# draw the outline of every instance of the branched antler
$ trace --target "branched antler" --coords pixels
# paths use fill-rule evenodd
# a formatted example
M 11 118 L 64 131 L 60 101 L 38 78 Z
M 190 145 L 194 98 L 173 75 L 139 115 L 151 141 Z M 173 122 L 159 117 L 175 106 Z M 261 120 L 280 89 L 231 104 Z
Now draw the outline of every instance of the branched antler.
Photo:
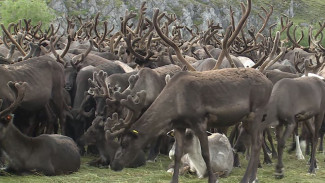
M 15 82 L 9 81 L 7 84 L 9 87 L 13 92 L 16 98 L 15 99 L 12 104 L 8 107 L 1 111 L 0 112 L 0 117 L 6 116 L 7 115 L 11 113 L 19 106 L 23 99 L 25 95 L 25 91 L 27 86 L 27 83 L 25 82 Z M 0 109 L 2 108 L 3 100 L 4 99 L 0 99 Z
M 105 81 L 105 80 L 107 77 L 107 73 L 102 70 L 98 71 L 100 72 L 94 72 L 93 75 L 93 79 L 90 79 L 89 77 L 88 81 L 90 85 L 89 91 L 87 92 L 95 97 L 110 97 L 109 88 L 108 84 Z
M 287 26 L 287 36 L 289 40 L 293 43 L 293 48 L 295 47 L 300 48 L 304 48 L 300 45 L 299 44 L 302 39 L 303 39 L 304 35 L 303 31 L 301 29 L 301 37 L 297 42 L 296 36 L 296 32 L 297 26 L 295 26 L 293 33 L 293 37 L 294 35 L 293 39 L 290 34 L 290 29 L 293 24 L 293 23 L 291 20 Z
M 15 44 L 16 47 L 23 56 L 26 56 L 26 53 L 25 52 L 21 47 L 11 35 L 4 26 L 5 25 L 1 24 L 1 29 L 2 27 L 3 31 L 13 44 Z
M 262 33 L 262 32 L 266 27 L 268 21 L 269 21 L 271 14 L 272 16 L 273 11 L 273 7 L 272 5 L 268 5 L 270 6 L 270 11 L 268 11 L 263 7 L 260 8 L 264 11 L 264 12 L 266 16 L 264 17 L 266 18 L 262 17 L 262 16 L 259 12 L 258 15 L 262 20 L 263 22 L 263 25 L 257 33 L 258 35 L 258 33 Z
M 160 15 L 159 15 L 159 11 L 157 8 L 154 13 L 153 20 L 154 26 L 159 36 L 169 45 L 175 50 L 177 57 L 188 69 L 188 70 L 195 71 L 195 68 L 184 59 L 180 50 L 176 44 L 165 35 L 163 33 L 160 28 L 158 19 L 158 15 L 160 16 L 159 17 L 165 14 L 163 13 Z
M 247 7 L 244 7 L 244 5 L 242 2 L 241 4 L 244 8 L 241 8 L 245 10 L 246 10 L 244 14 L 242 16 L 238 24 L 238 25 L 231 35 L 230 37 L 230 35 L 232 28 L 232 26 L 229 26 L 227 29 L 225 37 L 223 41 L 223 49 L 221 54 L 219 55 L 218 60 L 214 68 L 212 69 L 218 69 L 222 62 L 225 56 L 226 56 L 231 65 L 234 65 L 229 55 L 229 51 L 228 50 L 232 43 L 233 43 L 237 36 L 241 31 L 250 13 L 251 9 L 251 0 L 247 0 Z
M 126 99 L 122 99 L 120 104 L 127 108 L 128 112 L 126 117 L 124 120 L 120 119 L 118 119 L 118 115 L 117 113 L 113 113 L 112 118 L 107 118 L 107 121 L 105 125 L 106 135 L 111 138 L 116 136 L 122 133 L 131 127 L 131 126 L 139 116 L 145 105 L 146 95 L 146 91 L 142 90 L 143 91 L 137 92 L 135 98 L 130 95 Z
M 120 101 L 123 99 L 127 98 L 127 96 L 131 94 L 131 92 L 134 87 L 136 83 L 139 78 L 139 75 L 135 74 L 137 75 L 131 75 L 128 80 L 129 84 L 128 88 L 123 91 L 124 92 L 116 91 L 114 92 L 113 97 L 115 100 Z
M 124 124 L 122 119 L 118 119 L 118 115 L 117 113 L 113 113 L 112 118 L 108 117 L 104 126 L 105 134 L 106 138 L 109 139 L 113 138 L 121 134 L 125 131 L 126 124 Z
M 88 48 L 85 52 L 85 53 L 80 54 L 73 57 L 72 59 L 73 63 L 71 64 L 77 65 L 83 61 L 88 55 L 92 49 L 93 47 L 93 41 L 91 38 L 89 41 L 90 44 Z
M 141 63 L 140 64 L 146 63 L 150 61 L 150 59 L 154 54 L 153 52 L 149 50 L 150 43 L 153 35 L 153 33 L 151 33 L 148 39 L 148 43 L 146 47 L 146 54 L 147 55 L 143 56 L 139 54 L 133 49 L 131 41 L 132 37 L 131 33 L 130 35 L 129 33 L 126 38 L 125 36 L 124 39 L 127 45 L 128 49 L 130 52 L 132 54 L 137 58 L 139 59 Z
M 286 49 L 283 45 L 282 43 L 281 47 L 281 51 L 279 55 L 275 56 L 276 55 L 276 51 L 277 51 L 280 40 L 280 33 L 281 32 L 277 31 L 273 46 L 272 50 L 268 57 L 265 61 L 261 66 L 259 70 L 261 72 L 262 72 L 269 67 L 279 60 L 283 55 L 285 53 Z

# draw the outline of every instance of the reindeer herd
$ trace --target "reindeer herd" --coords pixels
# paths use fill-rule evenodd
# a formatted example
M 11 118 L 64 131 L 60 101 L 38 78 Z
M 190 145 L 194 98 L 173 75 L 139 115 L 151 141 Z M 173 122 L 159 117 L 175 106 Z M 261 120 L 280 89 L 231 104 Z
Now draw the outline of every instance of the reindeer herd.
M 318 140 L 324 133 L 325 97 L 324 63 L 325 49 L 322 45 L 324 24 L 320 24 L 316 33 L 311 26 L 308 32 L 309 45 L 305 47 L 299 45 L 304 36 L 303 31 L 298 41 L 296 33 L 297 26 L 291 31 L 293 23 L 288 17 L 281 17 L 281 28 L 274 35 L 271 30 L 276 26 L 267 24 L 273 11 L 272 5 L 268 11 L 263 7 L 259 15 L 262 20 L 259 31 L 248 27 L 248 19 L 252 8 L 251 0 L 247 0 L 247 4 L 241 3 L 242 16 L 236 26 L 231 8 L 230 12 L 231 24 L 223 31 L 219 25 L 210 20 L 207 30 L 201 30 L 195 26 L 191 28 L 178 24 L 176 16 L 160 12 L 156 8 L 151 18 L 146 13 L 146 2 L 142 3 L 138 14 L 126 11 L 125 16 L 121 18 L 121 27 L 119 31 L 114 30 L 114 25 L 110 30 L 108 21 L 100 22 L 99 13 L 92 19 L 83 19 L 79 17 L 66 17 L 68 25 L 63 34 L 58 33 L 60 25 L 56 28 L 52 25 L 44 31 L 41 21 L 35 26 L 31 26 L 31 20 L 22 20 L 7 27 L 1 24 L 3 32 L 0 48 L 0 135 L 1 165 L 6 167 L 5 171 L 14 173 L 39 172 L 48 175 L 68 174 L 77 171 L 80 167 L 80 154 L 97 150 L 98 158 L 90 162 L 91 166 L 109 166 L 112 170 L 119 171 L 126 167 L 134 168 L 145 165 L 146 161 L 154 161 L 159 153 L 170 155 L 174 162 L 168 171 L 173 172 L 171 183 L 178 183 L 178 175 L 186 169 L 196 173 L 200 179 L 208 175 L 208 183 L 215 183 L 219 176 L 231 176 L 232 167 L 239 165 L 238 152 L 244 149 L 249 153 L 249 161 L 241 182 L 244 183 L 257 181 L 257 169 L 260 163 L 259 156 L 261 148 L 264 153 L 264 161 L 271 164 L 266 139 L 271 140 L 272 156 L 278 159 L 275 170 L 276 178 L 284 177 L 283 153 L 286 141 L 291 135 L 299 141 L 298 126 L 302 124 L 303 137 L 311 146 L 308 173 L 316 173 L 316 156 Z M 275 128 L 277 150 L 273 147 L 271 127 Z M 286 39 L 280 40 L 280 34 L 286 34 Z M 228 127 L 231 131 L 228 141 L 227 134 Z M 208 137 L 207 130 L 215 131 Z M 166 135 L 172 130 L 173 136 Z

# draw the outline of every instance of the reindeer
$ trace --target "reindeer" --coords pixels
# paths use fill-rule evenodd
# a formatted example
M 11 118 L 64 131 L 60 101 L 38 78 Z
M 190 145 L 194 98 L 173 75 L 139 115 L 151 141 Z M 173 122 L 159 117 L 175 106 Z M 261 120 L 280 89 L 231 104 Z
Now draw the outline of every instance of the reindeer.
M 177 178 L 179 166 L 179 161 L 182 154 L 182 140 L 184 137 L 185 128 L 191 128 L 199 138 L 203 157 L 208 168 L 209 182 L 215 182 L 210 167 L 207 139 L 205 132 L 208 124 L 212 126 L 229 126 L 234 124 L 239 121 L 244 120 L 249 132 L 254 136 L 253 140 L 252 157 L 257 156 L 262 141 L 260 137 L 264 127 L 266 124 L 262 122 L 263 114 L 263 107 L 267 102 L 272 88 L 272 84 L 264 75 L 253 69 L 224 69 L 220 70 L 201 72 L 184 72 L 177 74 L 171 79 L 158 97 L 143 115 L 130 127 L 121 129 L 117 132 L 126 131 L 127 133 L 122 137 L 121 145 L 111 165 L 112 170 L 121 170 L 126 162 L 131 161 L 135 152 L 142 148 L 145 143 L 151 138 L 158 135 L 171 128 L 175 128 L 175 135 L 177 143 L 176 147 L 175 166 L 175 171 L 172 182 L 177 182 Z M 242 182 L 255 181 L 257 168 L 256 159 L 252 158 L 251 159 Z M 235 93 L 240 88 L 241 93 Z
M 0 110 L 1 108 L 0 117 L 0 146 L 3 153 L 9 161 L 9 164 L 6 171 L 17 173 L 28 172 L 34 171 L 43 173 L 46 175 L 68 174 L 77 171 L 80 167 L 80 156 L 76 145 L 71 138 L 60 135 L 49 135 L 45 134 L 37 137 L 28 137 L 20 132 L 13 123 L 13 117 L 12 112 L 22 103 L 26 93 L 25 92 L 28 86 L 26 82 L 21 83 L 15 82 L 8 82 L 8 85 L 16 97 L 14 101 L 8 106 L 4 103 L 3 99 L 0 99 Z
M 63 69 L 62 65 L 58 63 L 53 59 L 49 56 L 43 56 L 31 58 L 25 61 L 13 64 L 7 65 L 1 65 L 0 67 L 2 78 L 0 82 L 3 86 L 9 81 L 23 81 L 29 83 L 27 90 L 26 96 L 19 109 L 30 112 L 37 112 L 45 108 L 45 106 L 50 104 L 51 108 L 54 112 L 57 118 L 59 118 L 60 122 L 61 129 L 63 134 L 65 133 L 65 115 L 64 111 L 68 110 L 64 98 L 64 94 L 63 90 L 64 86 Z M 7 95 L 9 92 L 7 88 L 0 88 L 0 96 L 5 99 L 4 102 L 7 103 L 12 101 L 12 97 Z
M 234 158 L 232 148 L 227 137 L 223 134 L 217 133 L 211 133 L 208 138 L 209 144 L 209 148 L 212 170 L 220 176 L 228 176 L 231 171 L 232 171 Z M 186 129 L 185 135 L 184 146 L 184 155 L 187 155 L 187 159 L 190 166 L 190 170 L 195 171 L 199 178 L 203 178 L 207 171 L 201 152 L 201 148 L 199 140 L 195 135 L 192 130 Z M 169 158 L 173 160 L 175 155 L 175 149 L 176 141 L 169 153 Z M 184 159 L 184 156 L 181 158 Z
M 98 167 L 101 166 L 107 166 L 112 162 L 116 152 L 119 146 L 119 143 L 114 140 L 108 139 L 105 138 L 104 124 L 102 116 L 98 116 L 93 120 L 92 124 L 82 136 L 79 140 L 80 144 L 85 145 L 96 145 L 97 148 L 99 152 L 100 157 L 90 162 L 89 161 L 89 165 Z M 145 153 L 142 151 L 142 152 L 138 153 L 134 161 L 130 162 L 125 166 L 129 168 L 134 168 L 145 165 L 146 163 Z
M 318 130 L 320 129 L 323 122 L 325 112 L 324 110 L 325 100 L 323 96 L 325 91 L 325 83 L 321 80 L 315 77 L 303 77 L 292 79 L 286 78 L 281 80 L 274 85 L 268 107 L 268 117 L 266 118 L 266 122 L 276 126 L 276 131 L 278 143 L 278 162 L 276 166 L 276 177 L 281 178 L 283 177 L 283 164 L 282 159 L 285 142 L 289 135 L 291 135 L 298 121 L 302 121 L 309 120 L 314 117 L 314 123 L 306 122 L 309 131 L 313 134 L 312 143 L 312 147 L 310 165 L 308 172 L 311 173 L 315 173 L 316 166 L 315 153 L 319 135 Z M 285 124 L 286 128 L 284 132 L 282 132 Z M 296 97 L 300 98 L 298 101 Z

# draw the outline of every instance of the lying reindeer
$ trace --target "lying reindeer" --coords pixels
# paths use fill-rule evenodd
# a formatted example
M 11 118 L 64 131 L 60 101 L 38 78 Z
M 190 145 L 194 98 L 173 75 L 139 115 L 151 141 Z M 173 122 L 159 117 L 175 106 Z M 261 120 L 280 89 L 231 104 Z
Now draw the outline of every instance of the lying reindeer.
M 80 167 L 80 157 L 78 149 L 76 145 L 72 139 L 68 137 L 60 135 L 50 135 L 46 134 L 35 137 L 28 137 L 20 132 L 13 123 L 13 115 L 11 114 L 19 105 L 23 100 L 27 83 L 18 83 L 8 82 L 9 87 L 15 94 L 16 98 L 10 106 L 3 105 L 5 99 L 0 99 L 0 117 L 0 148 L 10 163 L 5 171 L 16 173 L 21 173 L 34 171 L 42 173 L 46 175 L 51 175 L 66 174 L 77 171 Z
M 224 134 L 217 133 L 213 133 L 208 137 L 210 157 L 212 171 L 220 176 L 228 176 L 231 171 L 232 171 L 234 158 L 233 155 L 232 148 L 228 139 Z M 199 140 L 192 130 L 186 128 L 184 143 L 184 150 L 183 154 L 187 156 L 186 160 L 188 160 L 189 167 L 191 171 L 195 171 L 199 178 L 204 178 L 207 172 L 207 169 L 203 157 L 202 159 L 201 146 Z M 175 142 L 172 148 L 169 153 L 170 159 L 174 159 L 176 142 Z

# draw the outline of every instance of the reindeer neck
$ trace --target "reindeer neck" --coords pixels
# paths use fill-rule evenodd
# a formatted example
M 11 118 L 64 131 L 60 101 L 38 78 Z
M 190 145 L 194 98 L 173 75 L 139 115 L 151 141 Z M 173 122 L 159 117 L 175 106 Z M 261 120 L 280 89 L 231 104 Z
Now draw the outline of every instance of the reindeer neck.
M 28 137 L 20 132 L 14 125 L 11 121 L 7 126 L 7 131 L 4 138 L 0 141 L 0 148 L 10 157 L 8 158 L 13 158 L 16 160 L 24 160 L 29 159 L 25 156 L 29 156 L 32 151 L 32 137 Z
M 141 142 L 146 143 L 151 139 L 160 135 L 165 132 L 169 129 L 171 129 L 172 123 L 170 122 L 174 119 L 175 111 L 172 111 L 172 109 L 165 110 L 164 112 L 158 112 L 162 110 L 155 108 L 157 107 L 149 107 L 145 113 L 132 125 L 131 130 L 133 130 L 137 131 L 139 135 L 138 138 L 142 138 Z M 140 144 L 143 145 L 145 144 Z

